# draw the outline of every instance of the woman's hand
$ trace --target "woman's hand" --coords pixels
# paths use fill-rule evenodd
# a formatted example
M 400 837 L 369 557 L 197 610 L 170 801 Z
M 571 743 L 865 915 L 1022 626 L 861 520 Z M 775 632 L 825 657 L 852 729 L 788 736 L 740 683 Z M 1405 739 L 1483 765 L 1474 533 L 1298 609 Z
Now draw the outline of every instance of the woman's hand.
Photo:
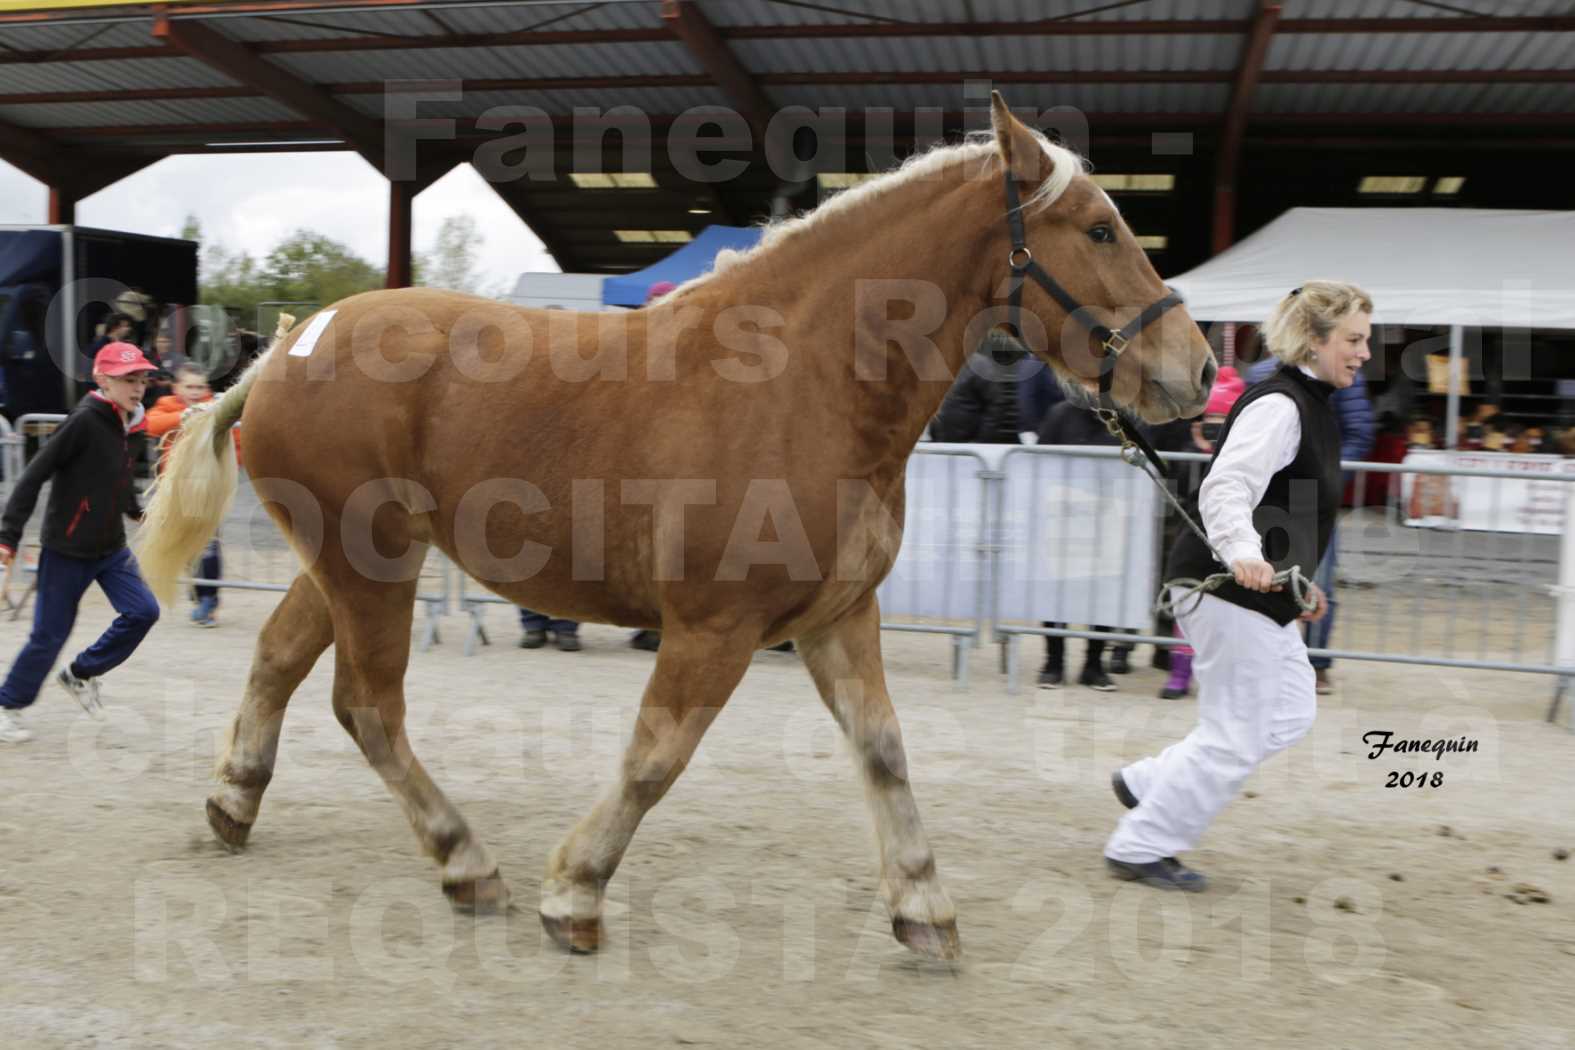
M 1302 621 L 1311 623 L 1322 619 L 1328 613 L 1328 605 L 1326 596 L 1319 586 L 1314 583 L 1309 582 L 1310 593 L 1316 598 L 1316 606 L 1312 611 L 1301 614 L 1298 619 Z
M 1232 562 L 1231 569 L 1236 582 L 1246 589 L 1259 592 L 1280 591 L 1283 587 L 1273 583 L 1274 569 L 1270 563 L 1261 559 L 1244 558 Z

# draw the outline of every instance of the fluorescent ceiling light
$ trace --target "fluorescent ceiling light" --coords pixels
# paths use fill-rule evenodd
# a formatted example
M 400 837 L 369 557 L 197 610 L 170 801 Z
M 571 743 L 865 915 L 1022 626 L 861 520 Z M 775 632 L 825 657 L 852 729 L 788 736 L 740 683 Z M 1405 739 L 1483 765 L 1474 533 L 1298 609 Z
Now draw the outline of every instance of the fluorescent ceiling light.
M 1434 181 L 1433 191 L 1434 195 L 1454 195 L 1459 193 L 1466 181 L 1466 177 L 1452 176 L 1439 177 Z
M 1096 174 L 1092 176 L 1097 185 L 1108 192 L 1169 192 L 1174 189 L 1175 179 L 1174 174 L 1158 173 L 1146 174 Z
M 822 190 L 843 190 L 878 177 L 878 173 L 829 172 L 817 174 L 817 185 Z
M 1138 245 L 1147 251 L 1162 251 L 1168 248 L 1168 235 L 1138 235 L 1136 238 Z
M 298 140 L 234 141 L 225 141 L 209 142 L 204 144 L 206 148 L 247 148 L 293 146 L 344 145 L 344 139 L 303 139 Z
M 1425 176 L 1405 176 L 1367 176 L 1362 178 L 1358 188 L 1360 193 L 1369 194 L 1412 194 L 1422 192 L 1428 181 Z
M 692 234 L 686 230 L 665 229 L 661 230 L 627 230 L 622 229 L 613 231 L 616 238 L 623 243 L 685 243 L 692 240 Z
M 657 185 L 651 174 L 642 172 L 629 173 L 571 173 L 570 177 L 576 187 L 587 189 L 638 189 L 653 188 Z

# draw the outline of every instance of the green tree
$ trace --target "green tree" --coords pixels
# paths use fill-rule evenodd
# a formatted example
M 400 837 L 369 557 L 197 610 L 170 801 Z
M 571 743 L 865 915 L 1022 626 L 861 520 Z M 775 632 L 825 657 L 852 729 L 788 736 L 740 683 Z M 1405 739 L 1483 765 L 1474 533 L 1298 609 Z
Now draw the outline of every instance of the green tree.
M 259 319 L 259 304 L 266 302 L 303 302 L 325 305 L 354 294 L 384 286 L 383 272 L 331 238 L 300 229 L 277 245 L 260 261 L 243 251 L 229 253 L 221 242 L 212 241 L 202 247 L 200 278 L 200 302 L 224 306 L 234 312 L 241 326 L 248 329 L 269 329 L 261 334 L 271 334 L 272 317 Z M 194 220 L 188 220 L 187 228 L 199 233 Z
M 441 288 L 479 295 L 483 278 L 478 265 L 480 249 L 484 242 L 484 237 L 476 220 L 468 214 L 445 217 L 439 229 L 434 249 L 430 253 L 420 254 L 413 262 L 413 284 Z
M 262 262 L 260 278 L 273 299 L 327 304 L 358 293 L 382 287 L 384 283 L 383 272 L 355 254 L 347 247 L 323 235 L 299 229 L 274 248 Z

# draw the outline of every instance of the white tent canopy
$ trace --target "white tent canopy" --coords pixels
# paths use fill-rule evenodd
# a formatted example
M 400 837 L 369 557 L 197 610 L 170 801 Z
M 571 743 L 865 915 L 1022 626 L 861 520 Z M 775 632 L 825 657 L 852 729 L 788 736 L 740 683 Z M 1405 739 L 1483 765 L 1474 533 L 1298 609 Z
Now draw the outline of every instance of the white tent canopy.
M 1189 313 L 1198 321 L 1262 322 L 1282 296 L 1311 278 L 1347 280 L 1366 289 L 1375 298 L 1375 323 L 1483 327 L 1575 329 L 1575 212 L 1436 208 L 1295 208 L 1203 265 L 1167 281 L 1184 295 Z

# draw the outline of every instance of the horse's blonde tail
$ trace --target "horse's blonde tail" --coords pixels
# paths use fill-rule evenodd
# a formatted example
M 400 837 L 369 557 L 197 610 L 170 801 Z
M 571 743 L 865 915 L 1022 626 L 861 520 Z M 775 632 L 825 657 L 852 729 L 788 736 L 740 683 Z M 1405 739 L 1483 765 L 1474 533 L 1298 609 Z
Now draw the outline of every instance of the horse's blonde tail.
M 134 546 L 141 574 L 160 603 L 168 606 L 175 597 L 177 584 L 217 530 L 230 507 L 237 487 L 238 467 L 230 429 L 239 418 L 260 369 L 272 354 L 271 348 L 249 367 L 237 384 L 201 410 L 188 410 L 146 507 Z

